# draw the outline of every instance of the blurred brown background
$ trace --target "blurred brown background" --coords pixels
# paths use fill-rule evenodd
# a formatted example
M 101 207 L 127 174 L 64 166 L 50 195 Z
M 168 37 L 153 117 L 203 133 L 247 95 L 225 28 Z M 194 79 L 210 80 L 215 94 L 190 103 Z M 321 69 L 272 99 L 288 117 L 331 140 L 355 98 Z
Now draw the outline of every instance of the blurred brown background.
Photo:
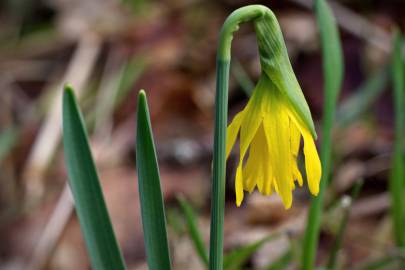
M 188 0 L 162 1 L 128 0 L 1 0 L 0 8 L 0 269 L 90 269 L 88 259 L 70 195 L 66 186 L 66 175 L 61 144 L 61 92 L 64 82 L 72 83 L 83 110 L 111 218 L 129 269 L 146 269 L 137 188 L 134 146 L 137 90 L 144 88 L 148 96 L 166 203 L 174 269 L 204 269 L 193 249 L 184 227 L 184 220 L 178 208 L 176 196 L 182 194 L 189 199 L 199 215 L 199 224 L 206 241 L 209 233 L 210 185 L 215 77 L 215 55 L 218 32 L 227 15 L 233 10 L 245 4 L 261 3 L 271 8 L 278 18 L 285 37 L 294 69 L 317 123 L 322 116 L 322 66 L 317 29 L 310 0 L 268 1 L 210 1 Z M 345 77 L 334 135 L 334 150 L 333 182 L 327 197 L 328 208 L 325 217 L 318 260 L 322 262 L 335 232 L 335 218 L 342 210 L 332 204 L 351 190 L 354 181 L 363 177 L 365 182 L 360 198 L 354 204 L 341 259 L 348 268 L 366 259 L 388 253 L 392 245 L 389 232 L 387 181 L 393 135 L 393 120 L 391 87 L 388 78 L 392 29 L 404 27 L 405 1 L 376 1 L 344 0 L 331 3 L 340 27 L 345 59 Z M 285 236 L 264 246 L 249 262 L 249 267 L 259 269 L 281 254 L 299 237 L 305 223 L 309 195 L 306 188 L 296 190 L 292 210 L 285 211 L 278 197 L 248 196 L 241 208 L 234 205 L 233 176 L 235 162 L 232 157 L 229 162 L 225 238 L 226 250 L 249 243 L 275 231 L 284 232 Z M 243 26 L 234 39 L 230 90 L 230 118 L 242 108 L 260 72 L 255 37 L 251 26 Z

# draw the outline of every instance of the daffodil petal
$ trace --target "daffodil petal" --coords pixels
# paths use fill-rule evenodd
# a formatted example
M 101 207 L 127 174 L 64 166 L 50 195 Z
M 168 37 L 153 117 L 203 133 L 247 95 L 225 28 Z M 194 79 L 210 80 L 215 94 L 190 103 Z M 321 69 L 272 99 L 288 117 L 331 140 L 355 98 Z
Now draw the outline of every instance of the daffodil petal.
M 300 131 L 292 119 L 289 116 L 290 133 L 291 151 L 294 156 L 297 157 L 299 149 L 301 136 Z
M 296 163 L 296 160 L 294 165 L 293 172 L 293 178 L 296 179 L 300 187 L 303 185 L 303 179 L 301 174 Z
M 246 113 L 244 117 L 241 125 L 240 138 L 240 147 L 241 159 L 243 159 L 248 149 L 248 148 L 252 141 L 262 121 L 262 119 L 261 115 L 259 111 L 256 107 L 250 108 L 248 107 Z
M 319 192 L 319 186 L 321 175 L 321 164 L 313 138 L 309 132 L 303 128 L 302 133 L 304 141 L 304 147 L 305 163 L 307 179 L 308 184 L 310 192 L 314 195 L 317 195 Z
M 303 181 L 302 176 L 298 168 L 297 159 L 298 154 L 299 150 L 301 135 L 300 131 L 293 120 L 290 117 L 290 137 L 291 157 L 291 162 L 292 166 L 293 178 L 294 179 L 298 181 L 299 186 L 303 186 Z
M 237 138 L 241 124 L 243 119 L 244 111 L 241 111 L 234 117 L 231 123 L 228 127 L 227 129 L 226 148 L 226 157 L 227 159 L 229 155 Z
M 257 145 L 261 165 L 260 170 L 261 168 L 263 176 L 262 178 L 262 182 L 257 184 L 260 192 L 265 195 L 271 195 L 273 190 L 273 185 L 274 179 L 273 168 L 271 164 L 271 159 L 269 151 L 269 147 L 266 136 L 263 123 L 259 129 L 258 133 L 260 140 L 258 146 Z
M 272 176 L 270 164 L 270 160 L 268 151 L 268 147 L 264 130 L 263 125 L 260 125 L 255 136 L 252 141 L 249 151 L 249 156 L 247 160 L 246 165 L 243 170 L 244 185 L 244 189 L 250 192 L 252 192 L 255 186 L 257 186 L 260 192 L 266 195 L 270 195 L 272 191 Z
M 244 194 L 243 187 L 243 183 L 242 168 L 241 164 L 240 164 L 237 169 L 236 173 L 235 184 L 236 201 L 236 205 L 239 207 L 241 204 L 243 200 Z
M 263 122 L 265 132 L 269 146 L 271 161 L 274 174 L 275 183 L 277 183 L 278 192 L 282 199 L 284 205 L 286 209 L 290 208 L 292 203 L 291 170 L 290 160 L 289 156 L 290 152 L 288 128 L 286 128 L 288 121 L 287 116 L 278 109 L 274 101 L 272 104 L 275 108 L 272 109 L 273 115 L 265 118 Z
M 253 150 L 254 146 L 252 145 L 250 148 L 249 152 L 249 156 L 246 163 L 245 167 L 243 169 L 243 185 L 244 189 L 250 193 L 253 191 L 258 181 L 263 178 L 262 171 L 259 167 L 260 166 L 258 163 L 257 157 Z
M 260 118 L 260 114 L 258 110 L 257 106 L 252 106 L 250 101 L 244 111 L 244 115 L 241 126 L 240 131 L 240 150 L 239 163 L 238 167 L 240 171 L 238 175 L 237 171 L 235 186 L 239 188 L 236 191 L 236 196 L 241 200 L 237 199 L 237 203 L 238 207 L 241 203 L 243 198 L 243 174 L 242 170 L 244 158 L 247 151 L 251 143 L 260 124 L 261 119 Z

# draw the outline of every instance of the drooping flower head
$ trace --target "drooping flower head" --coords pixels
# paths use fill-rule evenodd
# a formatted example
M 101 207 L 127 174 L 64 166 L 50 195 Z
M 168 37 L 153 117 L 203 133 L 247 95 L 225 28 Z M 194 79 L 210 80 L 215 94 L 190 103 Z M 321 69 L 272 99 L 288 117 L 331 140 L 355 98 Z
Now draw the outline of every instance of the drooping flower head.
M 240 155 L 235 180 L 236 204 L 240 205 L 244 196 L 244 191 L 252 192 L 256 187 L 263 195 L 269 195 L 276 191 L 281 197 L 285 208 L 290 208 L 292 203 L 292 191 L 295 187 L 295 182 L 302 186 L 303 178 L 297 164 L 297 158 L 300 147 L 301 137 L 303 138 L 303 150 L 305 158 L 306 179 L 311 193 L 317 195 L 319 191 L 319 183 L 321 175 L 321 165 L 314 142 L 316 135 L 314 126 L 308 106 L 292 69 L 279 25 L 273 13 L 269 10 L 254 21 L 258 43 L 262 74 L 246 107 L 236 115 L 228 127 L 226 151 L 227 158 L 239 134 L 240 142 Z

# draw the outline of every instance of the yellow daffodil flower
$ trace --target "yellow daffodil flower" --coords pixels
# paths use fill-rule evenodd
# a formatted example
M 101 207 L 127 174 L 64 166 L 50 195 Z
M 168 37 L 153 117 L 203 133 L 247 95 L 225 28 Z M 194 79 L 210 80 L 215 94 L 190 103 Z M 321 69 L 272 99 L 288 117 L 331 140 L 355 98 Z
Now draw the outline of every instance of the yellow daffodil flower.
M 266 8 L 254 21 L 255 29 L 259 51 L 259 55 L 262 71 L 261 76 L 246 107 L 236 115 L 227 130 L 226 153 L 227 158 L 238 136 L 240 137 L 240 153 L 235 182 L 236 202 L 237 206 L 241 205 L 244 195 L 244 191 L 252 192 L 257 187 L 260 193 L 270 196 L 274 191 L 281 196 L 285 208 L 290 208 L 292 204 L 292 191 L 295 187 L 295 180 L 302 187 L 303 179 L 297 165 L 297 158 L 300 147 L 301 137 L 303 138 L 303 149 L 305 160 L 306 177 L 310 191 L 314 196 L 318 194 L 321 175 L 321 165 L 314 141 L 316 134 L 310 111 L 298 82 L 292 69 L 280 27 L 275 16 L 271 10 Z
M 297 165 L 297 156 L 299 151 L 301 136 L 303 137 L 304 145 L 303 150 L 305 157 L 305 164 L 307 180 L 311 193 L 317 195 L 319 191 L 319 183 L 321 175 L 321 165 L 314 142 L 314 138 L 309 129 L 300 118 L 286 96 L 270 79 L 266 74 L 262 74 L 260 79 L 246 107 L 235 116 L 227 131 L 226 154 L 227 158 L 239 134 L 240 140 L 240 149 L 239 164 L 237 168 L 235 181 L 236 203 L 239 207 L 244 197 L 244 191 L 252 192 L 256 186 L 261 194 L 270 195 L 275 191 L 280 195 L 286 209 L 290 208 L 292 203 L 292 192 L 296 180 L 301 187 L 304 181 Z M 246 152 L 249 153 L 245 163 Z

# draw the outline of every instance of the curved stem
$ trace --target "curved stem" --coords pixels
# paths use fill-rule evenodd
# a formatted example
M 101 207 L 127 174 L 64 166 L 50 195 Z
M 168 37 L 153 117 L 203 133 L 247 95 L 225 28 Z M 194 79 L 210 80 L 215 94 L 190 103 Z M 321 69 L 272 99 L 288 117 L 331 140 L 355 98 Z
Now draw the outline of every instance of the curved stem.
M 225 194 L 225 180 L 226 158 L 225 150 L 226 146 L 227 113 L 228 105 L 228 91 L 229 73 L 231 54 L 231 44 L 234 32 L 238 30 L 240 23 L 250 21 L 262 16 L 266 12 L 270 11 L 267 7 L 260 5 L 250 5 L 236 10 L 227 18 L 221 30 L 217 54 L 217 72 L 215 121 L 214 144 L 213 169 L 212 188 L 211 217 L 210 249 L 209 260 L 209 270 L 219 270 L 223 268 L 223 232 L 224 216 Z
M 230 61 L 231 57 L 231 45 L 233 37 L 233 33 L 239 29 L 239 24 L 246 22 L 251 21 L 264 15 L 265 13 L 270 11 L 268 8 L 262 5 L 249 5 L 244 7 L 243 7 L 236 10 L 229 15 L 223 25 L 220 33 L 217 54 L 217 59 L 225 61 Z

